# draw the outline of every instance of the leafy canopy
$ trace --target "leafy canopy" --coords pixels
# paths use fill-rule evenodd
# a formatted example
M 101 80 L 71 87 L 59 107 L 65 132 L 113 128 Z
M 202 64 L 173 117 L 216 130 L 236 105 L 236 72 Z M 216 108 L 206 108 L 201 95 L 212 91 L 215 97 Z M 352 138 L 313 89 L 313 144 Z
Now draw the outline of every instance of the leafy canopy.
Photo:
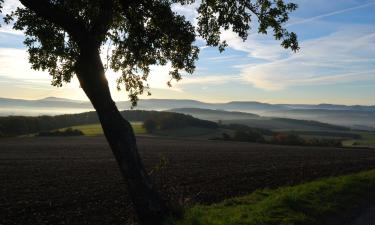
M 19 0 L 26 7 L 18 8 L 4 18 L 6 23 L 13 23 L 13 28 L 24 32 L 26 36 L 24 43 L 28 49 L 30 63 L 35 70 L 47 70 L 52 76 L 52 84 L 59 87 L 65 82 L 69 82 L 76 73 L 76 62 L 83 48 L 93 48 L 98 53 L 107 53 L 107 62 L 104 68 L 110 68 L 117 72 L 121 72 L 121 76 L 118 80 L 118 89 L 123 84 L 132 102 L 136 103 L 138 96 L 148 90 L 147 80 L 151 65 L 165 65 L 169 62 L 172 69 L 170 73 L 171 79 L 180 80 L 182 71 L 192 74 L 195 68 L 195 62 L 198 58 L 199 49 L 196 45 L 196 36 L 205 39 L 208 46 L 216 46 L 222 52 L 228 44 L 220 38 L 222 30 L 231 30 L 239 35 L 245 41 L 248 36 L 252 20 L 256 19 L 259 24 L 257 32 L 265 34 L 271 30 L 275 39 L 280 40 L 283 47 L 295 51 L 299 49 L 296 33 L 289 32 L 282 26 L 288 21 L 290 12 L 296 10 L 297 5 L 293 3 L 286 3 L 282 0 L 205 0 L 199 1 L 197 23 L 196 28 L 185 17 L 174 12 L 171 8 L 173 4 L 189 5 L 195 3 L 195 0 Z M 4 1 L 0 0 L 0 6 Z

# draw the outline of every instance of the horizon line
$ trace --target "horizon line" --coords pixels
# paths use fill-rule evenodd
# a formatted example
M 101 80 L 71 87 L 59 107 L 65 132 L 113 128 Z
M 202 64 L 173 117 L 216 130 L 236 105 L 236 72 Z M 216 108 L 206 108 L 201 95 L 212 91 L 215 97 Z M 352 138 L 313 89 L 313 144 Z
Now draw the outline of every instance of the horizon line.
M 146 100 L 171 100 L 176 101 L 174 100 L 181 101 L 194 101 L 207 104 L 225 104 L 238 102 L 247 103 L 257 103 L 273 105 L 328 105 L 351 106 L 366 106 L 368 107 L 375 106 L 375 104 L 350 104 L 328 103 L 326 102 L 316 103 L 271 103 L 262 101 L 248 100 L 235 100 L 223 102 L 209 102 L 200 100 L 192 99 L 183 99 L 161 98 L 140 98 L 139 101 Z M 65 98 L 61 97 L 49 96 L 50 97 L 46 97 L 37 99 L 26 99 L 18 98 L 0 97 L 0 99 L 20 100 L 29 101 L 37 101 L 44 100 L 50 98 L 61 99 L 63 100 L 76 101 L 84 103 L 90 103 L 90 101 L 88 100 L 84 100 Z M 120 102 L 128 102 L 131 100 L 114 100 L 115 103 Z

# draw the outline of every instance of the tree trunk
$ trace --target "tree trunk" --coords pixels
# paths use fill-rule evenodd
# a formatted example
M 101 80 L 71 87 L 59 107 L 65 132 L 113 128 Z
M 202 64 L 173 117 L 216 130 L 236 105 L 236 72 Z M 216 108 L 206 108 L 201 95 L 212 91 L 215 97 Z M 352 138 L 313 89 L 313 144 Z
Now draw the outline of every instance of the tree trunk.
M 79 79 L 81 86 L 90 100 L 96 110 L 106 138 L 110 146 L 120 168 L 122 174 L 126 182 L 130 196 L 141 224 L 148 225 L 159 225 L 169 212 L 165 203 L 156 190 L 143 165 L 138 152 L 135 135 L 130 123 L 122 117 L 119 111 L 111 97 L 107 81 L 105 77 L 103 65 L 99 55 L 99 51 L 91 49 L 86 51 L 81 49 L 81 54 L 76 66 L 77 75 Z

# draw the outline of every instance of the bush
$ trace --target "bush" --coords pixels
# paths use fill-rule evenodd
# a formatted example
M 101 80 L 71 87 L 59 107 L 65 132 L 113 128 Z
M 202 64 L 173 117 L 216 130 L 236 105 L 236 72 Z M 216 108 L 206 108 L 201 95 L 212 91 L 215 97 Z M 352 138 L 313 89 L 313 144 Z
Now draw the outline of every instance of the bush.
M 265 140 L 261 133 L 258 132 L 253 130 L 246 130 L 248 131 L 241 130 L 237 130 L 234 135 L 233 139 L 238 141 L 255 142 L 265 142 Z
M 67 128 L 68 129 L 61 131 L 59 130 L 55 131 L 51 131 L 39 132 L 37 136 L 45 137 L 49 137 L 66 136 L 80 136 L 84 135 L 83 132 L 77 129 Z
M 318 138 L 304 139 L 302 138 L 296 134 L 284 133 L 279 133 L 275 135 L 271 141 L 271 143 L 275 144 L 286 145 L 293 145 L 310 146 L 331 147 L 342 147 L 342 140 L 338 139 L 316 139 Z
M 231 139 L 230 135 L 224 132 L 222 134 L 222 139 L 225 140 L 230 140 Z
M 277 134 L 273 136 L 272 142 L 277 144 L 288 145 L 304 145 L 305 143 L 303 139 L 299 136 L 296 134 L 278 133 Z
M 329 147 L 342 147 L 342 140 L 338 139 L 318 139 L 315 138 L 311 139 L 305 140 L 305 144 L 308 145 L 314 146 Z
M 274 135 L 274 132 L 270 130 L 261 128 L 250 127 L 246 125 L 240 124 L 219 124 L 220 127 L 226 129 L 235 130 L 246 131 L 250 131 L 260 133 L 260 134 L 269 136 Z
M 146 119 L 143 124 L 143 128 L 149 133 L 153 133 L 157 128 L 157 126 L 158 126 L 156 121 L 152 119 Z

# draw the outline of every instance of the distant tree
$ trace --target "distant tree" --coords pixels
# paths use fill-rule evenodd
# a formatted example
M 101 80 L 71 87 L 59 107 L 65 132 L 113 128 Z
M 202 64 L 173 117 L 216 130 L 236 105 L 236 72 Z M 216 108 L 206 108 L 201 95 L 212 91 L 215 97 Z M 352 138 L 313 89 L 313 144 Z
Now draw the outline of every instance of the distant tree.
M 155 120 L 151 119 L 146 119 L 143 123 L 143 128 L 149 133 L 153 133 L 157 128 L 157 122 Z
M 305 142 L 299 135 L 295 134 L 282 133 L 278 133 L 274 135 L 272 141 L 273 142 L 277 144 L 294 145 L 304 145 L 305 143 Z
M 245 131 L 243 130 L 237 130 L 234 135 L 233 139 L 236 140 L 240 141 L 253 142 L 264 142 L 265 140 L 262 134 L 256 131 L 250 130 Z
M 222 134 L 222 139 L 225 140 L 230 140 L 231 139 L 230 135 L 224 132 Z
M 44 137 L 49 137 L 70 136 L 81 136 L 85 134 L 81 131 L 77 129 L 69 128 L 68 128 L 64 130 L 49 131 L 45 131 L 39 132 L 37 136 Z
M 24 42 L 28 49 L 29 59 L 33 69 L 46 70 L 52 75 L 52 85 L 60 86 L 65 82 L 70 82 L 73 76 L 77 76 L 81 86 L 95 108 L 107 139 L 127 183 L 131 198 L 141 223 L 149 225 L 160 224 L 164 217 L 169 214 L 169 209 L 155 189 L 145 170 L 138 153 L 135 136 L 130 123 L 122 117 L 112 99 L 105 74 L 106 69 L 110 67 L 116 72 L 121 72 L 122 76 L 118 80 L 118 89 L 123 83 L 134 106 L 139 95 L 148 92 L 147 78 L 149 74 L 151 65 L 165 65 L 169 62 L 172 68 L 170 72 L 171 79 L 181 80 L 181 69 L 193 74 L 200 49 L 194 44 L 197 36 L 205 40 L 209 46 L 217 46 L 221 52 L 228 44 L 220 38 L 221 31 L 230 29 L 239 35 L 243 40 L 247 39 L 253 16 L 259 23 L 258 32 L 264 34 L 272 31 L 275 39 L 280 40 L 283 47 L 295 51 L 299 49 L 296 35 L 287 31 L 283 26 L 289 19 L 289 13 L 297 8 L 296 4 L 286 3 L 282 0 L 238 0 L 216 1 L 203 0 L 199 3 L 196 29 L 185 17 L 172 12 L 172 4 L 192 4 L 196 0 L 32 0 L 18 0 L 24 5 L 5 17 L 7 23 L 14 21 L 14 29 L 23 31 L 27 37 Z M 108 57 L 109 64 L 103 65 L 100 55 L 107 43 L 111 43 L 111 53 Z

